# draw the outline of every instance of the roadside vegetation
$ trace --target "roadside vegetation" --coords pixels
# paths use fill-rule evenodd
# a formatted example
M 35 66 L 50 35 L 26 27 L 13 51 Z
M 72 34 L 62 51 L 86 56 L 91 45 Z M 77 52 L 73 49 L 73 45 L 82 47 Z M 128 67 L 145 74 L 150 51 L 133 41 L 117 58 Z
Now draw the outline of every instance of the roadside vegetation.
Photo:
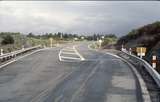
M 90 39 L 95 42 L 91 45 L 89 46 L 92 48 L 100 48 L 105 49 L 108 48 L 106 49 L 115 48 L 114 45 L 115 44 L 116 44 L 118 38 L 117 37 L 115 34 L 110 34 L 102 35 L 98 35 L 94 34 L 93 36 L 89 36 L 87 40 L 91 40 Z M 100 41 L 101 39 L 102 42 L 100 46 L 100 44 L 99 40 Z
M 25 36 L 24 36 L 19 33 L 15 33 L 5 32 L 1 32 L 0 35 L 0 48 L 4 50 L 4 53 L 10 52 L 16 50 L 20 49 L 22 46 L 26 41 Z
M 104 41 L 102 43 L 102 47 L 105 48 L 114 48 L 114 44 L 116 43 L 118 39 L 116 35 L 114 34 L 109 34 L 103 37 L 105 38 L 101 41 Z
M 103 46 L 106 47 L 106 45 L 114 44 L 117 38 L 114 34 L 105 34 L 107 35 L 97 34 L 90 35 L 76 34 L 64 33 L 60 32 L 54 33 L 47 33 L 40 35 L 31 33 L 27 34 L 23 34 L 18 32 L 1 32 L 0 35 L 0 49 L 3 49 L 4 54 L 5 53 L 17 50 L 24 48 L 30 47 L 38 45 L 41 45 L 45 47 L 49 47 L 50 45 L 50 40 L 48 39 L 52 39 L 53 46 L 56 46 L 57 44 L 70 42 L 77 41 L 98 41 L 98 39 L 102 39 L 103 41 Z M 103 39 L 101 38 L 104 37 Z

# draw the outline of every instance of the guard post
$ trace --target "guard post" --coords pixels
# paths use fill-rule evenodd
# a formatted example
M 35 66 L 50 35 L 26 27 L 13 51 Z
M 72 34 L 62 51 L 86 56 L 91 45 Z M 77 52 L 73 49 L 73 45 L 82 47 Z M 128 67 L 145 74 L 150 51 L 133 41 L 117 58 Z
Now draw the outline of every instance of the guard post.
M 0 50 L 0 55 L 3 55 L 3 49 Z
M 153 55 L 152 58 L 152 66 L 155 70 L 156 68 L 156 66 L 157 60 L 155 55 Z

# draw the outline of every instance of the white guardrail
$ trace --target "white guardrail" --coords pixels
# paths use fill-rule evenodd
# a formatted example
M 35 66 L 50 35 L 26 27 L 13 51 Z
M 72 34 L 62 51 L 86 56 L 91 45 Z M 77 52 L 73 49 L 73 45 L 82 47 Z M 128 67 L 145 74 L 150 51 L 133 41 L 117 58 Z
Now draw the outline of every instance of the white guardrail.
M 37 48 L 40 48 L 42 46 L 40 45 L 32 47 L 29 48 L 26 48 L 19 50 L 8 53 L 1 55 L 0 56 L 0 60 L 1 62 L 7 60 L 8 60 L 17 56 L 18 55 L 28 51 L 33 50 Z
M 152 77 L 155 81 L 160 88 L 160 74 L 153 68 L 152 67 L 148 62 L 132 54 L 127 53 L 129 52 L 124 51 L 123 52 L 132 57 L 136 59 L 142 64 Z

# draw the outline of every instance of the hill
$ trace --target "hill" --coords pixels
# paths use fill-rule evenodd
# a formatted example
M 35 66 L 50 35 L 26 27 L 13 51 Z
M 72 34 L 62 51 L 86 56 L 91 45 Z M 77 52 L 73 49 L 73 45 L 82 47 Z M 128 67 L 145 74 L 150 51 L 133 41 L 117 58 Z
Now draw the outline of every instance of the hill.
M 117 42 L 116 47 L 118 49 L 120 49 L 122 45 L 123 44 L 127 49 L 132 48 L 134 53 L 135 53 L 135 48 L 138 47 L 142 46 L 147 48 L 147 53 L 145 57 L 146 60 L 151 63 L 152 55 L 156 55 L 158 57 L 159 63 L 160 61 L 160 21 L 156 21 L 158 22 L 155 22 L 151 24 L 146 25 L 137 29 L 135 29 L 130 32 L 126 35 L 121 37 Z M 157 70 L 160 72 L 160 68 Z M 160 67 L 160 63 L 159 66 Z

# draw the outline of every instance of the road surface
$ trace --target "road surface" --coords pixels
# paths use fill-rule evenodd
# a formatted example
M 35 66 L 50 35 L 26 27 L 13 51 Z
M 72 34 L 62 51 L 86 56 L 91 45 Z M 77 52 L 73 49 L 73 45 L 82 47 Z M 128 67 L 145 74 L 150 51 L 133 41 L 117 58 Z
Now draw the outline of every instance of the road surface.
M 71 44 L 64 47 L 59 57 L 59 53 L 62 48 L 60 47 L 42 50 L 38 52 L 23 58 L 7 66 L 0 70 L 0 102 L 141 102 L 141 96 L 136 95 L 139 91 L 136 85 L 137 85 L 136 79 L 130 67 L 120 59 L 111 55 L 89 49 L 86 43 L 75 45 Z M 64 57 L 63 61 L 59 61 L 60 56 Z M 68 55 L 69 57 L 74 59 L 67 59 Z M 63 51 L 66 50 L 66 52 Z

